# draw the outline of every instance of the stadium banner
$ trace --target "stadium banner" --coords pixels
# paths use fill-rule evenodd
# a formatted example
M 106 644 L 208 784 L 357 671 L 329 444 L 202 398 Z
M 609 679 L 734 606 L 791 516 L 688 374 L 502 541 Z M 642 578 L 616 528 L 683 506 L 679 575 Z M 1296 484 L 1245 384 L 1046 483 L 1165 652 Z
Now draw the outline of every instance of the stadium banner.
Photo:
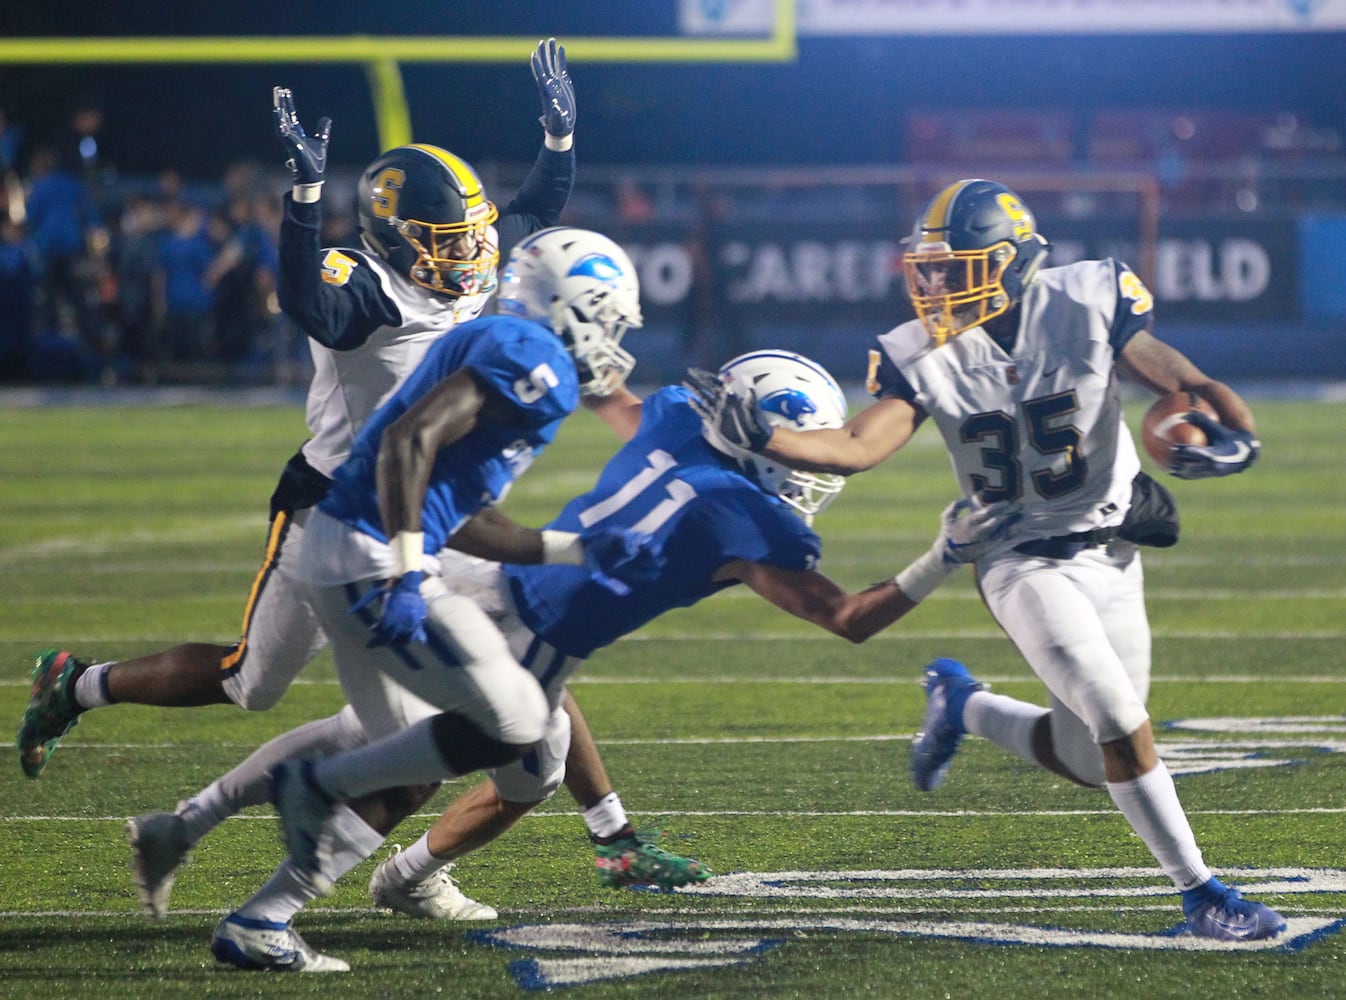
M 1045 34 L 1242 33 L 1336 31 L 1346 28 L 1346 0 L 1075 0 L 880 0 L 797 0 L 797 31 L 800 36 Z M 679 0 L 679 27 L 687 35 L 759 34 L 771 31 L 774 16 L 772 0 Z
M 695 330 L 699 324 L 741 329 L 810 328 L 821 336 L 838 328 L 882 331 L 912 315 L 901 280 L 902 233 L 881 223 L 780 222 L 737 222 L 711 228 L 692 238 L 669 227 L 628 226 L 613 235 L 630 250 L 640 272 L 643 307 L 647 320 Z M 1155 250 L 1154 273 L 1150 278 L 1158 319 L 1193 323 L 1293 321 L 1300 319 L 1299 234 L 1295 221 L 1260 220 L 1255 227 L 1241 220 L 1165 220 Z M 1048 266 L 1111 256 L 1134 265 L 1138 259 L 1134 219 L 1053 219 L 1043 216 L 1039 224 L 1053 244 Z

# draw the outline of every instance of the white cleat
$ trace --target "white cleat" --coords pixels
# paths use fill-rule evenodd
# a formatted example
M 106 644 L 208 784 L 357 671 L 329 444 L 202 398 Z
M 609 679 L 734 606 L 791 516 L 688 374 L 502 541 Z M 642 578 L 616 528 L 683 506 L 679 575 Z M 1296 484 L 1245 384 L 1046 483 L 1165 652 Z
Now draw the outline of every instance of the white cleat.
M 176 813 L 149 813 L 129 820 L 125 826 L 125 837 L 131 848 L 130 866 L 141 904 L 149 915 L 161 920 L 167 915 L 169 895 L 175 880 L 176 870 L 189 859 L 190 846 L 182 819 Z
M 372 874 L 368 887 L 371 898 L 377 906 L 422 918 L 447 921 L 492 920 L 498 917 L 497 911 L 466 896 L 449 874 L 448 868 L 440 868 L 422 881 L 409 884 L 401 882 L 393 868 L 394 857 L 402 848 L 394 845 L 394 854 L 381 863 Z
M 217 925 L 211 944 L 211 952 L 218 961 L 251 971 L 326 972 L 348 972 L 351 966 L 343 960 L 319 953 L 306 943 L 290 924 L 252 919 L 232 913 Z

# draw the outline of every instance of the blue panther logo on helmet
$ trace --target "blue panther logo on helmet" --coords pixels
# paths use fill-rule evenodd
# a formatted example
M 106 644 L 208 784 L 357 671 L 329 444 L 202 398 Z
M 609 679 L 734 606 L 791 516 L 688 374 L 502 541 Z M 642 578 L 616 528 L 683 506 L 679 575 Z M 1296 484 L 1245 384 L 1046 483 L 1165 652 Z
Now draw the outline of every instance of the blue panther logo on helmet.
M 620 279 L 623 273 L 621 267 L 610 257 L 604 254 L 592 253 L 582 257 L 573 264 L 567 273 L 567 277 L 585 276 L 604 281 L 612 281 Z
M 764 411 L 776 413 L 797 424 L 801 424 L 803 417 L 817 412 L 817 406 L 808 394 L 793 388 L 784 388 L 771 393 L 759 400 L 759 407 Z

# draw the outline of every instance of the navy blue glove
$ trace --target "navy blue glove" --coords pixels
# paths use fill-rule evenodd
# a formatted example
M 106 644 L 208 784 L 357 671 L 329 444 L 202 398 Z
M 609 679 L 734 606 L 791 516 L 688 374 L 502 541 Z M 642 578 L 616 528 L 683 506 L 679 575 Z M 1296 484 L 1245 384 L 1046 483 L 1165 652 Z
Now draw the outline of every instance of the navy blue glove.
M 350 613 L 359 613 L 381 595 L 385 598 L 382 613 L 379 619 L 370 629 L 369 647 L 388 646 L 402 646 L 416 642 L 425 643 L 428 638 L 424 625 L 427 609 L 419 590 L 424 574 L 418 570 L 405 573 L 394 585 L 371 589 L 349 608 Z
M 690 404 L 697 414 L 729 444 L 759 454 L 770 440 L 773 429 L 762 416 L 754 397 L 743 397 L 728 387 L 717 373 L 691 367 L 683 378 L 683 385 L 690 393 Z
M 1207 437 L 1207 446 L 1179 445 L 1172 448 L 1168 472 L 1180 479 L 1198 479 L 1227 476 L 1241 472 L 1250 467 L 1260 452 L 1260 440 L 1251 432 L 1229 428 L 1199 411 L 1194 410 L 1185 415 L 1186 420 L 1203 431 Z
M 557 139 L 573 134 L 576 121 L 576 105 L 572 81 L 568 74 L 564 48 L 558 45 L 553 37 L 539 43 L 530 60 L 533 75 L 537 84 L 543 108 L 543 114 L 540 119 L 547 134 Z
M 582 535 L 586 566 L 594 580 L 621 597 L 630 593 L 630 584 L 649 582 L 656 578 L 665 563 L 660 544 L 650 534 L 629 529 L 604 527 Z
M 324 117 L 319 122 L 317 132 L 310 137 L 300 124 L 290 89 L 275 87 L 273 91 L 273 111 L 276 135 L 290 157 L 286 164 L 291 171 L 294 185 L 308 185 L 322 182 L 327 160 L 327 150 L 332 122 L 330 118 Z

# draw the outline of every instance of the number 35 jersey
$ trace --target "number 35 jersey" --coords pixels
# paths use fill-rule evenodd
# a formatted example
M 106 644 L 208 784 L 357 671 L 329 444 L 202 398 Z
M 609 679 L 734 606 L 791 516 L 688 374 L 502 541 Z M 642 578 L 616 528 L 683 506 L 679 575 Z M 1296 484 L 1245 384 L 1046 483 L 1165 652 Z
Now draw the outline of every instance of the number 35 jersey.
M 701 422 L 688 403 L 686 389 L 670 385 L 644 399 L 640 429 L 605 466 L 593 490 L 571 501 L 549 527 L 578 533 L 602 527 L 625 528 L 651 533 L 661 546 L 664 560 L 656 579 L 632 585 L 630 593 L 620 597 L 595 581 L 584 567 L 566 565 L 504 566 L 519 617 L 537 636 L 566 655 L 583 658 L 672 608 L 689 606 L 735 582 L 711 579 L 728 562 L 741 560 L 803 571 L 815 567 L 822 543 L 791 507 L 748 480 L 735 464 L 710 447 L 701 435 Z
M 1115 363 L 1130 338 L 1151 324 L 1153 297 L 1127 265 L 1109 259 L 1082 262 L 1043 271 L 1023 296 L 1017 339 L 1008 351 L 978 326 L 936 348 L 919 321 L 907 322 L 880 336 L 870 355 L 868 390 L 876 396 L 906 399 L 932 418 L 943 436 L 963 493 L 988 501 L 1020 501 L 1025 516 L 1016 538 L 1042 538 L 1119 524 L 1129 503 L 1131 482 L 1141 466 L 1124 420 Z
M 332 489 L 320 506 L 323 511 L 381 541 L 387 541 L 379 513 L 376 478 L 378 452 L 383 431 L 450 375 L 468 369 L 489 397 L 472 430 L 436 455 L 421 515 L 427 553 L 438 551 L 457 528 L 481 508 L 501 502 L 514 481 L 554 437 L 563 419 L 579 405 L 579 389 L 575 366 L 559 337 L 538 323 L 510 316 L 494 315 L 463 323 L 433 343 L 419 364 L 368 421 L 355 440 L 348 460 L 337 470 Z

